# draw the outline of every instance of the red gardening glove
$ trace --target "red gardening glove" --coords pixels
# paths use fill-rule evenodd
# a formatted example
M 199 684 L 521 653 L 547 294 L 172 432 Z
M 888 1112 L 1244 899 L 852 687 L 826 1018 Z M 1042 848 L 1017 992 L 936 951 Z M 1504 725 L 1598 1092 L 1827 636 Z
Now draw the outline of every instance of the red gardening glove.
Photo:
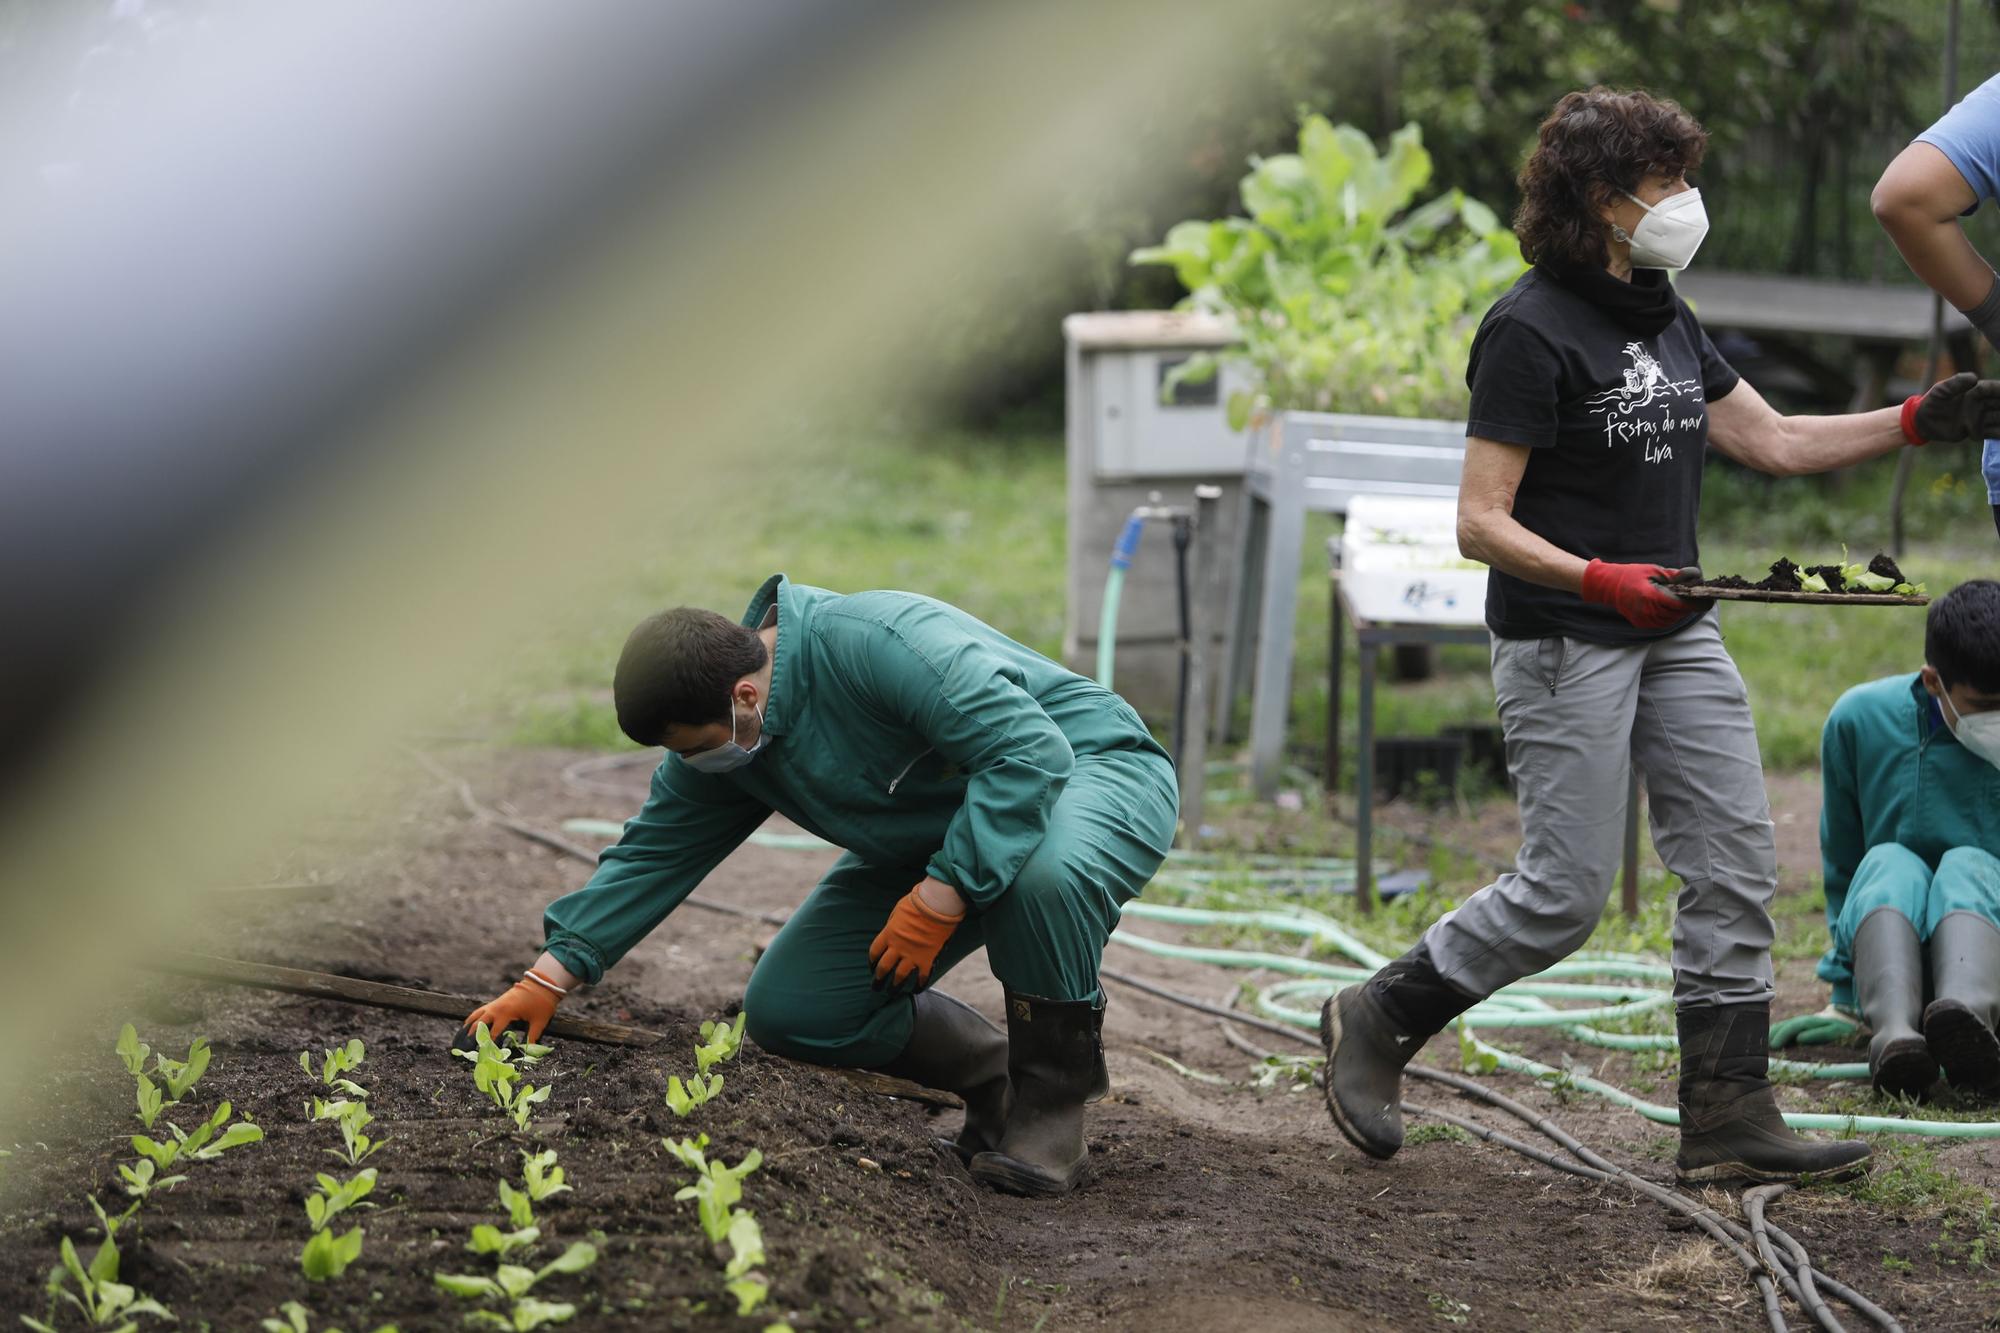
M 504 994 L 475 1010 L 467 1018 L 463 1026 L 468 1031 L 485 1022 L 495 1042 L 512 1023 L 523 1022 L 527 1025 L 526 1041 L 530 1044 L 538 1043 L 543 1032 L 553 1018 L 563 992 L 551 983 L 540 980 L 531 969 Z
M 964 916 L 946 916 L 922 901 L 920 884 L 898 901 L 887 922 L 870 945 L 869 955 L 874 971 L 876 988 L 897 987 L 915 977 L 917 991 L 927 985 L 940 951 Z
M 1662 629 L 1671 627 L 1699 607 L 1668 591 L 1653 580 L 1672 580 L 1676 571 L 1652 564 L 1614 564 L 1594 559 L 1587 565 L 1580 593 L 1585 601 L 1610 606 L 1631 624 L 1643 629 Z

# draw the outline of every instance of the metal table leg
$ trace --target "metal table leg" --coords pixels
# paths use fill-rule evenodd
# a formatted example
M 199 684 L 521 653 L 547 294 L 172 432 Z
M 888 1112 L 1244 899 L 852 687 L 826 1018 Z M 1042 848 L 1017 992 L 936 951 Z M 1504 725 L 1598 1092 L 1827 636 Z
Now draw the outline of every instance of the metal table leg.
M 1374 892 L 1372 868 L 1373 742 L 1374 737 L 1375 651 L 1366 634 L 1357 634 L 1359 665 L 1358 715 L 1357 720 L 1358 746 L 1356 785 L 1356 848 L 1355 891 L 1358 910 L 1365 914 L 1372 912 Z

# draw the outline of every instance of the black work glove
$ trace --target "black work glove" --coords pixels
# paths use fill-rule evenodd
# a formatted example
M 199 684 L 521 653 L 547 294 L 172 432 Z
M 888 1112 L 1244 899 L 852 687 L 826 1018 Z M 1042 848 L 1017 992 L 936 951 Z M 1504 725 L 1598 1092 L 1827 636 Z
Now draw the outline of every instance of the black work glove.
M 1917 435 L 1925 442 L 1952 443 L 2000 436 L 2000 380 L 1980 380 L 1974 372 L 1967 371 L 1956 374 L 1932 387 L 1917 400 L 1910 422 Z

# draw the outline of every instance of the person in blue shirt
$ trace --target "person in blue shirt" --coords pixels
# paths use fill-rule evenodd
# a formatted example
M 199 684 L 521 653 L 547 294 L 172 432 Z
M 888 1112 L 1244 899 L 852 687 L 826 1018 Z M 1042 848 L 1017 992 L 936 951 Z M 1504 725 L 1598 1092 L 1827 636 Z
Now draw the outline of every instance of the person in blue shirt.
M 1872 1080 L 1884 1092 L 1915 1096 L 1943 1075 L 1950 1086 L 1991 1098 L 2000 1091 L 2000 813 L 2000 582 L 1974 579 L 1935 601 L 1927 615 L 1924 668 L 1853 687 L 1836 703 L 1825 724 L 1822 741 L 1823 807 L 1820 832 L 1830 944 L 1817 973 L 1832 985 L 1834 1008 L 1858 1013 L 1874 1029 L 1868 1056 Z
M 2000 74 L 1981 84 L 1920 135 L 1889 164 L 1870 196 L 1873 212 L 1914 273 L 1968 318 L 1993 346 L 2000 349 L 2000 277 L 1967 237 L 1959 220 L 1988 200 L 2000 199 Z M 1988 439 L 1984 443 L 1983 472 L 1996 527 L 2000 531 L 2000 440 Z

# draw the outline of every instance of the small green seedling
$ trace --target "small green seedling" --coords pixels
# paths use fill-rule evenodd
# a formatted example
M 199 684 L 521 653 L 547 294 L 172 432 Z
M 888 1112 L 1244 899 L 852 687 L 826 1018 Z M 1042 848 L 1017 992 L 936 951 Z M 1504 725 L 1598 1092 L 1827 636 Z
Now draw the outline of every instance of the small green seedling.
M 128 1022 L 122 1026 L 115 1048 L 116 1052 L 130 1074 L 136 1078 L 143 1074 L 146 1061 L 151 1053 L 151 1047 L 138 1039 L 135 1026 Z
M 725 1082 L 720 1074 L 708 1076 L 697 1074 L 685 1082 L 678 1076 L 669 1075 L 665 1097 L 666 1106 L 678 1117 L 684 1117 L 719 1094 Z
M 114 1238 L 119 1227 L 136 1213 L 141 1205 L 142 1200 L 136 1200 L 121 1213 L 114 1215 L 108 1213 L 93 1195 L 87 1197 L 107 1240 Z M 149 1162 L 141 1165 L 150 1166 Z
M 515 1061 L 525 1065 L 536 1063 L 550 1048 L 525 1044 L 503 1045 L 495 1043 L 486 1024 L 482 1023 L 475 1028 L 476 1052 L 454 1051 L 454 1055 L 474 1063 L 475 1086 L 513 1119 L 518 1127 L 525 1130 L 534 1106 L 546 1100 L 551 1090 L 547 1084 L 539 1088 L 520 1082 L 521 1072 Z
M 169 1188 L 185 1180 L 185 1175 L 158 1176 L 156 1162 L 149 1158 L 143 1158 L 131 1165 L 119 1164 L 118 1169 L 125 1192 L 136 1200 L 143 1201 L 155 1190 Z
M 359 1256 L 363 1247 L 364 1232 L 359 1226 L 342 1235 L 336 1235 L 331 1228 L 315 1231 L 303 1248 L 301 1254 L 301 1266 L 307 1278 L 315 1281 L 339 1278 Z
M 508 1182 L 502 1181 L 497 1185 L 502 1206 L 507 1212 L 511 1224 L 517 1231 L 534 1225 L 532 1198 L 528 1192 L 516 1189 Z
M 182 1060 L 171 1060 L 162 1053 L 154 1056 L 154 1071 L 165 1085 L 169 1103 L 179 1103 L 204 1074 L 210 1062 L 210 1048 L 206 1038 L 196 1037 L 191 1044 L 186 1057 Z
M 569 1303 L 547 1302 L 531 1297 L 524 1297 L 513 1304 L 509 1313 L 504 1315 L 493 1311 L 476 1311 L 465 1316 L 466 1325 L 474 1327 L 486 1327 L 511 1330 L 515 1333 L 527 1333 L 544 1325 L 568 1322 L 576 1314 L 576 1307 Z
M 741 1180 L 761 1165 L 762 1151 L 752 1148 L 734 1168 L 721 1161 L 709 1162 L 702 1151 L 709 1141 L 705 1134 L 694 1139 L 662 1140 L 663 1146 L 687 1167 L 698 1174 L 695 1183 L 679 1190 L 675 1196 L 676 1201 L 696 1200 L 702 1229 L 712 1243 L 720 1243 L 727 1237 L 736 1204 L 742 1197 Z
M 136 1076 L 136 1089 L 137 1117 L 143 1127 L 149 1131 L 153 1128 L 161 1112 L 166 1104 L 166 1100 L 160 1090 L 147 1075 L 142 1073 Z
M 742 1317 L 753 1313 L 768 1295 L 768 1283 L 760 1277 L 751 1276 L 731 1280 L 725 1283 L 725 1289 L 738 1301 L 737 1314 Z
M 285 1302 L 280 1308 L 283 1319 L 266 1318 L 261 1321 L 262 1333 L 310 1333 L 310 1311 L 299 1302 Z M 375 1329 L 372 1333 L 400 1333 L 395 1325 L 384 1325 Z M 322 1333 L 342 1333 L 338 1328 L 322 1330 Z
M 534 1154 L 522 1150 L 523 1178 L 529 1197 L 536 1203 L 542 1202 L 556 1194 L 572 1189 L 565 1182 L 565 1171 L 557 1164 L 557 1154 L 553 1149 Z
M 70 1238 L 64 1237 L 61 1242 L 61 1267 L 51 1281 L 51 1295 L 62 1298 L 82 1312 L 92 1328 L 114 1328 L 119 1333 L 137 1329 L 133 1317 L 144 1313 L 168 1320 L 175 1318 L 168 1309 L 150 1298 L 141 1298 L 132 1287 L 118 1282 L 119 1256 L 116 1246 L 108 1237 L 98 1248 L 88 1268 L 83 1265 Z M 52 1325 L 22 1315 L 22 1323 L 40 1333 L 57 1333 Z M 69 1283 L 73 1281 L 77 1290 L 71 1291 Z
M 359 1038 L 353 1038 L 340 1048 L 324 1050 L 319 1069 L 315 1072 L 310 1051 L 301 1051 L 298 1062 L 308 1075 L 317 1078 L 323 1086 L 334 1088 L 353 1097 L 366 1098 L 367 1090 L 342 1076 L 359 1067 L 365 1059 L 365 1046 Z
M 531 1225 L 507 1233 L 490 1224 L 478 1224 L 472 1230 L 470 1240 L 465 1248 L 474 1253 L 495 1255 L 504 1258 L 537 1242 L 541 1234 L 539 1227 Z
M 373 1139 L 364 1131 L 374 1118 L 363 1102 L 341 1099 L 330 1102 L 315 1098 L 312 1107 L 312 1117 L 315 1121 L 332 1119 L 337 1122 L 343 1138 L 343 1147 L 339 1149 L 323 1149 L 326 1153 L 357 1167 L 386 1144 L 388 1139 Z
M 725 1270 L 725 1276 L 734 1279 L 745 1275 L 762 1264 L 766 1257 L 760 1225 L 750 1210 L 737 1209 L 731 1218 L 726 1238 L 731 1250 L 731 1258 Z
M 553 1046 L 528 1042 L 522 1034 L 515 1031 L 509 1030 L 502 1033 L 501 1044 L 513 1053 L 522 1065 L 534 1065 L 553 1052 Z
M 537 1270 L 505 1263 L 499 1264 L 494 1277 L 433 1273 L 435 1284 L 450 1294 L 467 1299 L 486 1298 L 514 1302 L 517 1310 L 537 1283 L 551 1275 L 579 1273 L 596 1263 L 597 1251 L 589 1242 L 578 1241 L 571 1244 L 561 1256 Z M 495 1326 L 511 1328 L 533 1328 L 536 1324 L 516 1324 L 512 1322 Z M 560 1322 L 570 1316 L 564 1315 L 556 1319 L 543 1318 L 540 1322 Z
M 313 1232 L 321 1231 L 331 1219 L 352 1208 L 358 1207 L 375 1186 L 377 1179 L 376 1168 L 365 1168 L 344 1182 L 327 1173 L 317 1173 L 317 1190 L 306 1198 L 305 1207 Z
M 702 1043 L 695 1048 L 698 1073 L 705 1074 L 713 1065 L 732 1059 L 740 1050 L 747 1014 L 740 1011 L 733 1022 L 704 1021 L 700 1026 Z
M 130 1141 L 133 1148 L 160 1170 L 165 1170 L 179 1160 L 212 1161 L 234 1148 L 263 1140 L 263 1130 L 248 1120 L 223 1128 L 232 1115 L 232 1105 L 225 1101 L 218 1106 L 209 1119 L 192 1132 L 185 1132 L 171 1122 L 165 1122 L 173 1137 L 170 1141 L 158 1141 L 146 1136 L 132 1136 Z

